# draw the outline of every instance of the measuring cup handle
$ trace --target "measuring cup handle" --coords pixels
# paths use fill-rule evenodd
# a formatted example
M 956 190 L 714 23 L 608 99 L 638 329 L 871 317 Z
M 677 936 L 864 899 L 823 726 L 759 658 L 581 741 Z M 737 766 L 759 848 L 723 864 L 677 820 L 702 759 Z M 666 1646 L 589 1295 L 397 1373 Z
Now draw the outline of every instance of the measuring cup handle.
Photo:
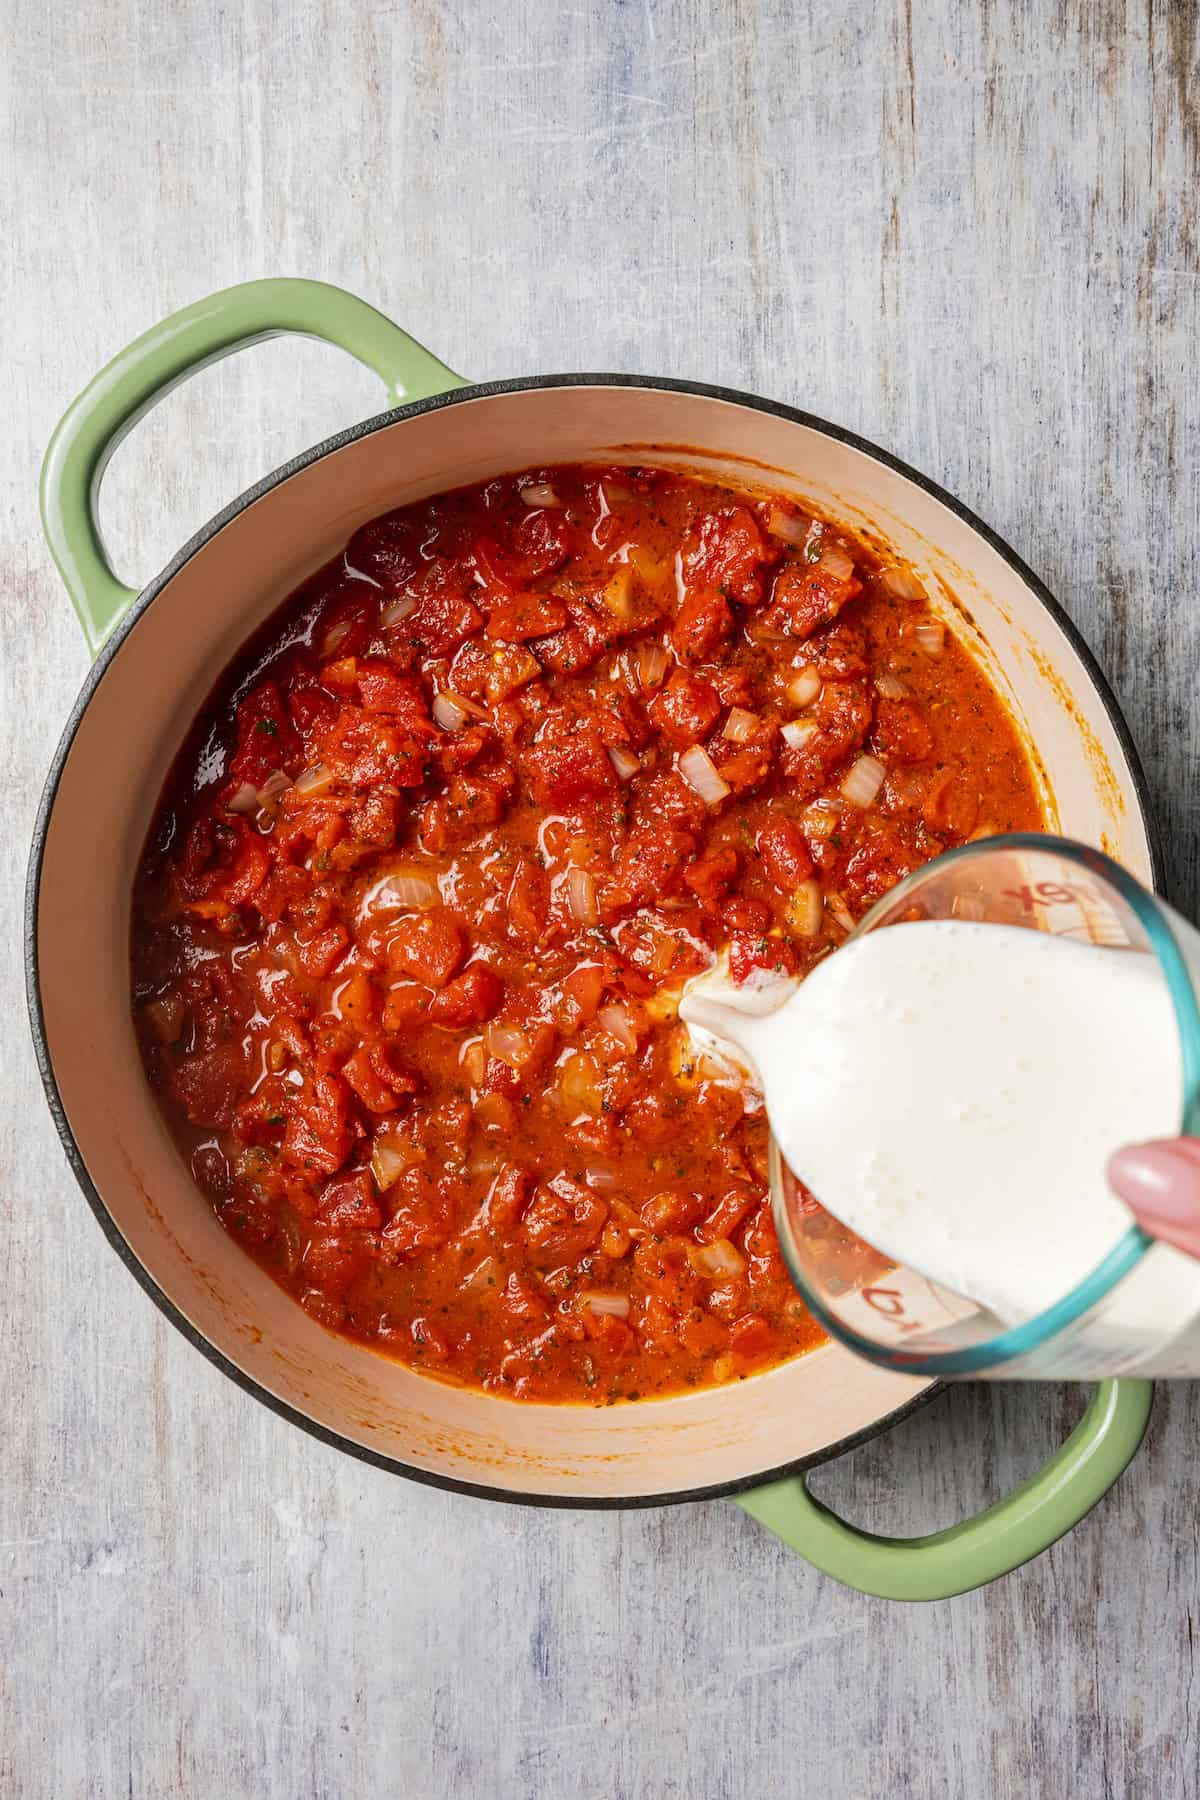
M 1152 1383 L 1134 1380 L 1100 1382 L 1079 1425 L 1046 1465 L 1005 1498 L 965 1522 L 925 1536 L 906 1540 L 879 1536 L 848 1524 L 810 1494 L 802 1476 L 784 1478 L 740 1496 L 737 1503 L 817 1568 L 851 1588 L 876 1597 L 909 1601 L 944 1599 L 985 1585 L 1043 1552 L 1082 1519 L 1118 1479 L 1138 1449 L 1147 1427 L 1153 1396 Z

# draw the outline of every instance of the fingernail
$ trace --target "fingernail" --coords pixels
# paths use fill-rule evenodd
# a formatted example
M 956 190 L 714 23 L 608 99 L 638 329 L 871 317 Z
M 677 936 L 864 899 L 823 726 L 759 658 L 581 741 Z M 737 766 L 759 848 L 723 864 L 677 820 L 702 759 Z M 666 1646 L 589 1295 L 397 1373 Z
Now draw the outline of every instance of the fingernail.
M 1124 1147 L 1111 1157 L 1108 1164 L 1108 1179 L 1115 1192 L 1138 1212 L 1167 1223 L 1196 1223 L 1200 1205 L 1200 1139 L 1153 1142 Z

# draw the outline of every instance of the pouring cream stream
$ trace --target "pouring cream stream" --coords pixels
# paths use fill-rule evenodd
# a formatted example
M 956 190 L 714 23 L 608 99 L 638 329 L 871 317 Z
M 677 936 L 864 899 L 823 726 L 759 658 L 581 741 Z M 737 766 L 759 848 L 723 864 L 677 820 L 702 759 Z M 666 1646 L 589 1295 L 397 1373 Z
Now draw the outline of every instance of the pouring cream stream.
M 1121 1144 L 1173 1133 L 1180 1117 L 1183 1074 L 1169 996 L 1152 958 L 998 924 L 932 920 L 902 923 L 855 938 L 819 965 L 802 984 L 777 978 L 737 989 L 720 967 L 688 984 L 678 1013 L 700 1046 L 710 1035 L 744 1065 L 763 1092 L 770 1125 L 786 1162 L 829 1211 L 879 1251 L 992 1310 L 1006 1325 L 1025 1320 L 1060 1298 L 1098 1264 L 1129 1227 L 1131 1216 L 1106 1185 L 1105 1160 Z M 1200 1299 L 1200 1266 L 1171 1250 L 1162 1276 Z M 1147 1304 L 1144 1287 L 1127 1302 L 1140 1316 L 1112 1322 L 1138 1329 Z

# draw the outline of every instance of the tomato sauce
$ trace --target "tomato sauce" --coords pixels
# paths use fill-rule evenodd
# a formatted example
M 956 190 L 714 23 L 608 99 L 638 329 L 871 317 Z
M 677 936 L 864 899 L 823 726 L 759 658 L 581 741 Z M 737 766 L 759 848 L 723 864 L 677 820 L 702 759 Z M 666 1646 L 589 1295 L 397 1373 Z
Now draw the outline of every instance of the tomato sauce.
M 608 1403 L 745 1377 L 822 1341 L 786 1276 L 770 1218 L 764 1115 L 716 1066 L 695 1058 L 674 1015 L 681 983 L 727 949 L 735 980 L 760 967 L 803 973 L 902 875 L 970 836 L 1043 824 L 1030 768 L 1010 718 L 978 667 L 938 621 L 908 568 L 788 501 L 652 469 L 544 468 L 418 503 L 372 522 L 261 631 L 214 693 L 171 773 L 136 882 L 132 949 L 134 1014 L 148 1074 L 194 1176 L 228 1232 L 317 1320 L 427 1372 L 515 1397 Z

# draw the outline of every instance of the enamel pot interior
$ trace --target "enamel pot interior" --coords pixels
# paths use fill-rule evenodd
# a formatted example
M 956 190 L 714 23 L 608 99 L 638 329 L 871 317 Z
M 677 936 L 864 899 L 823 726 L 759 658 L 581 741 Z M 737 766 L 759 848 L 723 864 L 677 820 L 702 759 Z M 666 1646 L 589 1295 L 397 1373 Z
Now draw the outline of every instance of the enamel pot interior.
M 1149 885 L 1154 872 L 1137 776 L 1117 717 L 1078 645 L 1026 571 L 946 499 L 880 456 L 786 410 L 676 386 L 574 378 L 473 390 L 368 423 L 278 474 L 201 535 L 145 594 L 132 622 L 101 659 L 62 747 L 44 810 L 41 872 L 32 894 L 43 1063 L 76 1168 L 106 1230 L 145 1285 L 199 1344 L 260 1395 L 343 1445 L 419 1476 L 510 1496 L 591 1505 L 718 1492 L 834 1451 L 907 1407 L 927 1384 L 881 1371 L 829 1346 L 732 1387 L 612 1408 L 522 1404 L 439 1383 L 326 1332 L 268 1279 L 222 1231 L 173 1147 L 143 1079 L 128 1010 L 130 881 L 164 777 L 195 712 L 248 633 L 364 521 L 401 503 L 534 464 L 596 459 L 677 466 L 794 493 L 814 507 L 891 538 L 926 576 L 931 594 L 988 669 L 1035 749 L 1051 822 L 1067 834 L 1104 847 Z

